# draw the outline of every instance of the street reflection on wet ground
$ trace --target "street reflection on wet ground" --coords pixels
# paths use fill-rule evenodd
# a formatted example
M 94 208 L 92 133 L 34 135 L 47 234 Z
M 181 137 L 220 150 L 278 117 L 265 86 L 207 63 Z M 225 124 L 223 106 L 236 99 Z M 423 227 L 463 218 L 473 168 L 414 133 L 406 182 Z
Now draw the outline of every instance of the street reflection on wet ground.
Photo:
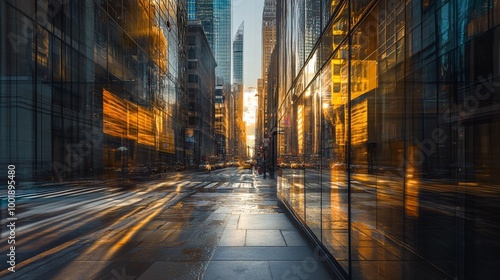
M 142 186 L 119 191 L 101 190 L 93 192 L 84 200 L 70 200 L 64 196 L 58 198 L 53 196 L 47 202 L 65 206 L 49 215 L 40 216 L 40 225 L 31 216 L 27 216 L 25 228 L 20 230 L 19 234 L 28 233 L 37 237 L 33 240 L 28 234 L 18 239 L 29 241 L 19 243 L 19 270 L 14 274 L 2 271 L 0 276 L 9 278 L 40 279 L 129 279 L 289 279 L 307 277 L 311 279 L 333 279 L 331 275 L 301 234 L 277 205 L 275 181 L 253 176 L 252 170 L 232 169 L 227 168 L 221 171 L 147 183 Z M 43 209 L 42 196 L 34 199 L 40 203 L 26 208 L 32 214 Z M 48 226 L 48 230 L 40 230 Z M 23 252 L 31 251 L 23 256 Z

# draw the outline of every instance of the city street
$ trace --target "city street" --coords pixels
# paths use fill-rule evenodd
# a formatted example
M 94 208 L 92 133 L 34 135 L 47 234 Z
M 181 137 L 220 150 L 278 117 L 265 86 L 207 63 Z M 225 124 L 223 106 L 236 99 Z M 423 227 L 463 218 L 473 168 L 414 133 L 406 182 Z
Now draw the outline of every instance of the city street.
M 231 167 L 213 171 L 209 173 L 194 171 L 167 173 L 153 180 L 135 180 L 121 186 L 115 181 L 94 180 L 66 183 L 41 185 L 34 187 L 17 189 L 15 241 L 15 274 L 6 269 L 11 266 L 5 261 L 0 264 L 0 277 L 6 279 L 111 279 L 230 279 L 237 276 L 241 279 L 254 279 L 255 273 L 263 279 L 280 279 L 288 273 L 292 277 L 295 272 L 291 270 L 294 264 L 304 267 L 304 260 L 313 260 L 311 273 L 318 279 L 329 279 L 327 270 L 312 258 L 313 252 L 298 231 L 277 206 L 275 182 L 256 177 L 250 169 Z M 5 241 L 0 247 L 1 252 L 9 252 L 9 246 Z M 9 231 L 2 230 L 2 240 L 6 240 Z M 2 198 L 2 209 L 6 209 L 5 194 Z M 6 214 L 2 213 L 2 219 L 7 219 Z

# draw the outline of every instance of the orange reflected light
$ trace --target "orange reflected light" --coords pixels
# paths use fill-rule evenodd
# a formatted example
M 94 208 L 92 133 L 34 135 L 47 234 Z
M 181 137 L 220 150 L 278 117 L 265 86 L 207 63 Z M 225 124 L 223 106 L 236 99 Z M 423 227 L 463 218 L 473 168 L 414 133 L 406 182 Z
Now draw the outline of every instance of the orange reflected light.
M 377 62 L 374 60 L 352 60 L 352 69 L 359 69 L 360 73 L 352 73 L 351 78 L 352 78 L 351 85 L 351 101 L 366 93 L 378 87 L 377 66 Z
M 139 231 L 163 210 L 163 203 L 165 203 L 169 200 L 163 198 L 163 201 L 159 201 L 162 203 L 157 203 L 157 205 L 151 209 L 158 208 L 154 212 L 148 215 L 144 218 L 139 221 L 135 226 L 128 228 L 127 233 L 116 242 L 109 250 L 104 258 L 105 260 L 109 259 L 114 256 L 116 252 L 129 242 Z
M 364 100 L 362 103 L 354 104 L 352 108 L 351 118 L 352 144 L 359 144 L 366 143 L 368 139 L 368 101 Z
M 163 117 L 159 110 L 154 111 L 144 108 L 126 100 L 123 100 L 106 90 L 103 90 L 103 129 L 104 133 L 110 136 L 133 140 L 140 144 L 156 147 L 167 152 L 174 152 L 175 145 L 174 144 L 173 130 L 160 127 L 163 123 Z
M 408 174 L 407 179 L 405 195 L 405 211 L 408 216 L 419 217 L 419 186 L 420 182 L 416 174 L 416 170 L 414 160 L 414 152 L 416 149 L 415 145 L 409 147 L 408 155 L 407 174 Z
M 303 154 L 304 152 L 304 113 L 303 106 L 301 105 L 299 105 L 297 111 L 297 120 L 298 148 L 298 154 Z

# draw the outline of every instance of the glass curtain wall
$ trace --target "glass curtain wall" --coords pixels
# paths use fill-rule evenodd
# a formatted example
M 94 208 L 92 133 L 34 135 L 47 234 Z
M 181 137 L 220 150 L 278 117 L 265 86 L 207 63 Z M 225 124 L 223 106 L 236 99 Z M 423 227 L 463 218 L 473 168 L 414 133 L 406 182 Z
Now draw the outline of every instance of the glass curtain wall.
M 453 1 L 328 1 L 280 1 L 278 8 L 279 100 L 275 138 L 277 142 L 278 196 L 310 234 L 326 251 L 344 276 L 353 279 L 494 279 L 500 260 L 500 191 L 499 186 L 500 142 L 500 1 Z M 321 35 L 310 52 L 305 53 L 299 40 L 307 40 L 317 34 L 302 14 L 321 6 Z
M 178 72 L 183 69 L 182 54 L 177 47 L 184 41 L 187 13 L 184 1 L 90 1 L 20 1 L 0 0 L 1 23 L 0 73 L 0 118 L 0 163 L 5 164 L 15 164 L 20 175 L 37 180 L 63 179 L 102 174 L 118 175 L 130 166 L 139 165 L 152 166 L 157 162 L 171 163 L 183 159 L 184 132 L 187 110 L 183 110 L 185 93 L 184 84 L 185 74 Z

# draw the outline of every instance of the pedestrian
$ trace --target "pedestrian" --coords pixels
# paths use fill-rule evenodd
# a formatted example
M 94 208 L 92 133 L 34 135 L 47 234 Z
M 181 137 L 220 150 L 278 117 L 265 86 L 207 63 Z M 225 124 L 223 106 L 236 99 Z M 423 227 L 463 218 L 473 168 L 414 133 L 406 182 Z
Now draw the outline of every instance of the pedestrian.
M 270 179 L 274 179 L 274 168 L 273 164 L 270 164 L 269 167 L 269 173 Z

